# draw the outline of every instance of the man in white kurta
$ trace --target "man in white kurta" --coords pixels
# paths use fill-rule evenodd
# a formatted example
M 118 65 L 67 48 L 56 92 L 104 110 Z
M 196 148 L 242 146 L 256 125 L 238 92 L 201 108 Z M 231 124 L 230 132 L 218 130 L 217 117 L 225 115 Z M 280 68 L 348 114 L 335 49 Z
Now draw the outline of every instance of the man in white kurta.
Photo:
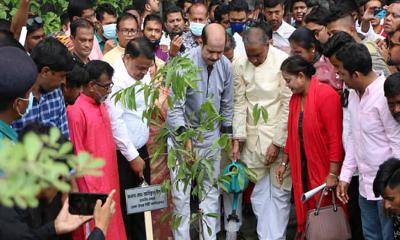
M 282 185 L 277 184 L 275 170 L 281 162 L 279 153 L 283 150 L 287 135 L 288 108 L 291 92 L 287 86 L 281 74 L 280 67 L 282 62 L 288 57 L 286 53 L 268 44 L 268 36 L 262 28 L 255 26 L 246 31 L 243 38 L 247 56 L 237 59 L 234 63 L 234 107 L 233 130 L 234 144 L 233 153 L 257 173 L 257 182 L 251 196 L 252 207 L 257 218 L 257 232 L 259 240 L 267 240 L 286 239 L 286 229 L 289 217 L 291 181 L 290 177 L 286 177 Z M 257 104 L 268 111 L 268 121 L 260 120 L 255 124 L 253 118 L 253 107 Z M 239 141 L 244 144 L 242 152 L 238 155 Z M 290 176 L 290 170 L 285 173 Z

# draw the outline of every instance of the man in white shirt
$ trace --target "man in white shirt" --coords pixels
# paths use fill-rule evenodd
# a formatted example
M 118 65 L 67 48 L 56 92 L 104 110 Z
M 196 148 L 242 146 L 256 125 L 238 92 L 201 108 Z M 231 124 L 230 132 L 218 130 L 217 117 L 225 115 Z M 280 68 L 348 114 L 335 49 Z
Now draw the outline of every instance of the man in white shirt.
M 127 215 L 124 190 L 139 186 L 143 179 L 150 183 L 150 164 L 146 145 L 149 135 L 149 129 L 146 123 L 142 119 L 142 114 L 146 108 L 143 91 L 135 93 L 136 110 L 129 109 L 120 102 L 115 103 L 115 99 L 112 97 L 106 101 L 107 109 L 109 113 L 113 135 L 118 151 L 118 163 L 121 193 L 121 208 L 123 212 L 125 227 L 129 239 L 133 238 L 142 240 L 146 240 L 145 228 L 143 218 L 143 213 Z M 115 71 L 113 78 L 114 85 L 110 96 L 119 91 L 128 88 L 135 84 L 143 85 L 149 83 L 151 79 L 148 70 L 154 61 L 154 52 L 148 41 L 142 37 L 130 41 L 126 47 L 124 56 L 116 61 L 113 67 Z
M 289 24 L 283 21 L 284 11 L 284 0 L 271 0 L 269 1 L 265 1 L 264 9 L 264 13 L 266 17 L 268 23 L 272 26 L 273 32 L 273 46 L 278 48 L 284 51 L 290 55 L 290 44 L 288 40 L 290 36 L 295 30 L 295 28 Z

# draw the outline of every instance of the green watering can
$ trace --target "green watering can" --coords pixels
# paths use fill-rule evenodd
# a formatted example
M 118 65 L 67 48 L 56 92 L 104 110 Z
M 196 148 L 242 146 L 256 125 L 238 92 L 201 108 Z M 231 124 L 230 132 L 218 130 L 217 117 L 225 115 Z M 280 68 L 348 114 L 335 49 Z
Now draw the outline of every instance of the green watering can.
M 247 188 L 249 181 L 243 165 L 242 164 L 235 161 L 231 161 L 233 162 L 226 167 L 225 166 L 224 172 L 223 170 L 224 175 L 230 174 L 230 179 L 229 183 L 225 182 L 224 185 L 228 192 L 229 193 L 233 193 L 234 195 L 232 207 L 232 212 L 228 217 L 228 222 L 234 221 L 239 223 L 239 219 L 236 213 L 238 205 L 238 200 L 240 192 L 241 193 Z M 239 183 L 239 178 L 244 180 L 243 181 L 243 185 L 241 187 Z

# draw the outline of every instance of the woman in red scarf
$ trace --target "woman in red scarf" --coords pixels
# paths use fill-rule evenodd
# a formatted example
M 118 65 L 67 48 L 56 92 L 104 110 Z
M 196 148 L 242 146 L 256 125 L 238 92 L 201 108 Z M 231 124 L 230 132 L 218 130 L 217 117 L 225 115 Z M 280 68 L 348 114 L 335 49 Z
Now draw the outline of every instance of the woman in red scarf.
M 313 65 L 305 60 L 300 56 L 292 56 L 285 60 L 282 64 L 281 68 L 282 74 L 293 94 L 291 98 L 289 106 L 288 135 L 281 166 L 277 170 L 277 175 L 278 181 L 282 181 L 283 175 L 290 159 L 290 163 L 294 193 L 294 198 L 297 220 L 297 235 L 300 239 L 304 232 L 307 214 L 308 210 L 315 208 L 317 199 L 321 195 L 317 194 L 305 203 L 301 203 L 301 197 L 303 193 L 316 187 L 326 182 L 329 188 L 336 186 L 341 164 L 343 160 L 342 137 L 342 110 L 339 95 L 328 85 L 319 81 L 313 76 L 316 71 Z M 321 207 L 331 203 L 332 197 L 324 197 Z

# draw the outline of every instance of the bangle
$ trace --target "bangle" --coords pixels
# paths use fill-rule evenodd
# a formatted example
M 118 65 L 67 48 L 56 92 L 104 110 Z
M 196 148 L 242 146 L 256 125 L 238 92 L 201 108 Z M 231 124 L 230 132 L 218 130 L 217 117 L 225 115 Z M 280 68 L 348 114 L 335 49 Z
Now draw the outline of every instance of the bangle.
M 285 167 L 286 169 L 288 167 L 288 163 L 282 162 L 281 161 L 281 165 Z
M 329 171 L 329 176 L 333 176 L 337 178 L 339 177 L 335 174 L 330 172 Z

